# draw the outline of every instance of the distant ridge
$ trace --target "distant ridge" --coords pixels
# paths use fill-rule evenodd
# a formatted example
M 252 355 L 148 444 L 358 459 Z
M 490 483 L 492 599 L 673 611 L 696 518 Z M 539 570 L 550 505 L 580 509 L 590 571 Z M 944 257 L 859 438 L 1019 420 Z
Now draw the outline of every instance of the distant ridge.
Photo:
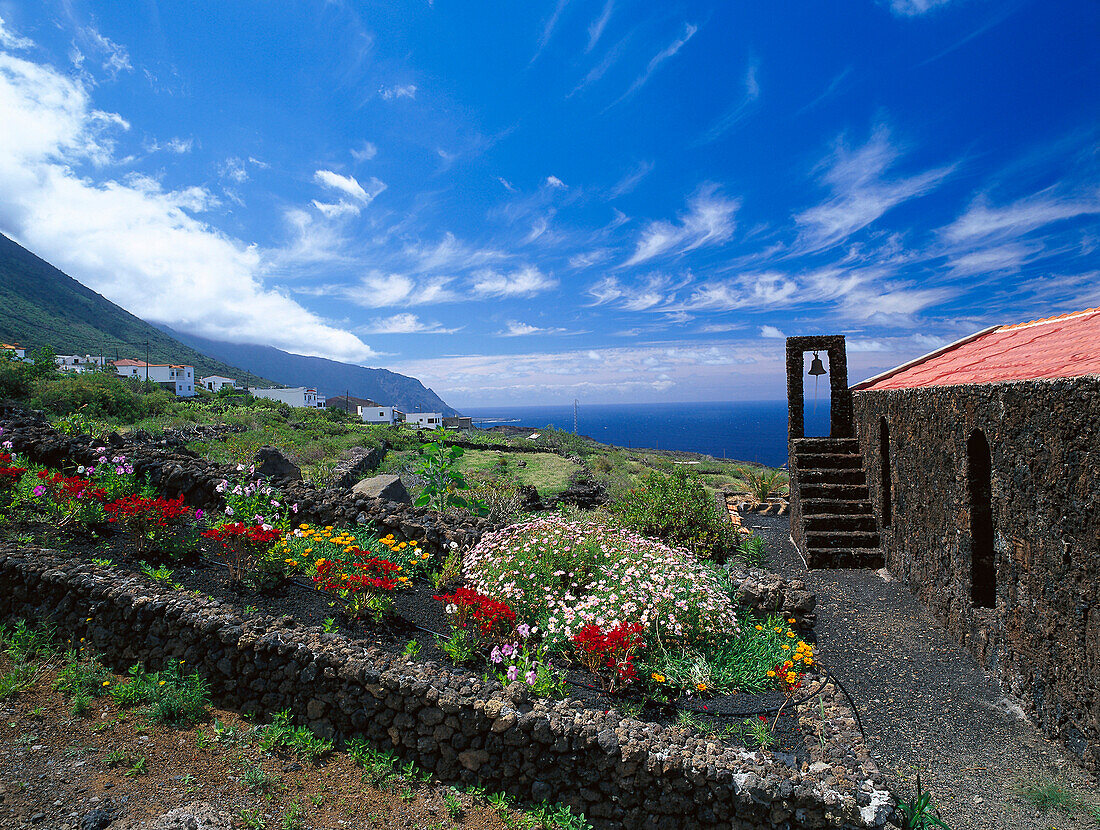
M 456 415 L 458 411 L 447 404 L 432 390 L 424 386 L 419 380 L 384 369 L 364 367 L 323 358 L 293 354 L 268 346 L 232 343 L 213 340 L 163 327 L 165 332 L 201 352 L 245 368 L 254 375 L 269 377 L 288 386 L 312 386 L 327 396 L 343 395 L 348 391 L 352 397 L 368 398 L 384 405 L 396 406 L 406 412 L 427 411 L 441 412 L 445 415 Z
M 150 363 L 182 363 L 194 366 L 196 378 L 214 374 L 244 379 L 244 371 L 187 346 L 96 293 L 0 233 L 0 341 L 17 344 L 28 349 L 50 346 L 57 354 L 84 354 L 103 355 L 111 359 L 129 357 L 144 360 L 147 340 Z

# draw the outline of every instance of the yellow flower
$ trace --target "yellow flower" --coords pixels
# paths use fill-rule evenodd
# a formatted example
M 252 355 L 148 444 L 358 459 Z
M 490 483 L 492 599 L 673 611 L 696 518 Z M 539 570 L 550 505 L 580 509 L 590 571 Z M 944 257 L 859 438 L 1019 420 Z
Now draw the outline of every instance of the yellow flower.
M 418 542 L 414 540 L 415 541 L 412 541 L 408 544 L 412 547 L 416 547 L 418 546 Z
M 326 531 L 331 531 L 333 530 L 333 526 L 327 526 L 323 528 Z
M 775 632 L 780 633 L 782 632 L 782 628 L 780 627 L 775 627 L 774 630 Z
M 103 687 L 107 687 L 110 686 L 110 681 L 104 681 L 102 684 Z
M 425 552 L 421 554 L 421 559 L 427 559 L 430 557 L 430 553 Z
M 306 523 L 301 523 L 298 527 L 303 530 L 308 530 L 310 526 Z
M 763 630 L 763 627 L 760 625 L 756 625 L 755 628 L 756 630 L 761 631 Z
M 793 624 L 797 621 L 793 618 L 790 618 L 786 621 L 790 624 Z
M 697 683 L 695 688 L 699 691 L 706 691 L 707 689 L 707 684 L 703 683 Z
M 308 554 L 313 552 L 313 548 L 311 547 L 306 549 L 305 549 L 304 553 Z
M 787 644 L 784 644 L 780 647 L 784 650 L 789 650 L 790 648 L 791 647 Z
M 398 578 L 399 583 L 400 582 L 406 582 L 408 581 L 408 577 L 404 576 L 402 576 Z
M 658 683 L 663 683 L 666 681 L 666 677 L 659 673 L 655 672 L 651 674 L 651 679 Z
M 786 676 L 786 683 L 794 683 L 797 679 L 797 675 L 793 672 L 789 672 Z
M 793 638 L 797 635 L 792 631 L 788 631 L 785 635 L 789 638 Z
M 774 670 L 770 670 L 765 674 L 769 677 L 774 677 L 776 676 L 776 672 Z
M 158 684 L 160 686 L 162 686 L 166 684 L 166 681 L 164 680 L 160 680 Z

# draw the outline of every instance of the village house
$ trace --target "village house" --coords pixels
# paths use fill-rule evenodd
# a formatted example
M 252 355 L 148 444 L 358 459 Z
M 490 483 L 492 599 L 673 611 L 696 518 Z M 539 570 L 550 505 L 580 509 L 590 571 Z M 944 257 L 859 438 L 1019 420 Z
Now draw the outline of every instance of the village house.
M 789 338 L 787 344 L 792 537 L 811 567 L 882 567 L 910 587 L 987 668 L 998 673 L 1007 690 L 1028 707 L 1038 723 L 1092 769 L 1100 769 L 1100 682 L 1095 671 L 1067 671 L 1067 659 L 1095 667 L 1100 656 L 1100 308 L 1024 323 L 991 327 L 848 388 L 843 336 Z M 803 383 L 808 353 L 815 354 L 808 373 L 831 375 L 830 436 L 803 436 Z M 828 354 L 826 371 L 818 353 Z
M 316 389 L 304 387 L 291 387 L 289 388 L 249 388 L 249 392 L 255 397 L 264 398 L 286 403 L 293 407 L 318 408 L 322 409 L 326 408 L 326 397 L 318 393 Z
M 358 412 L 360 419 L 367 423 L 374 424 L 397 425 L 405 421 L 405 413 L 393 406 L 385 406 L 378 405 L 374 406 L 362 406 L 358 407 Z
M 236 388 L 236 379 L 220 376 L 212 375 L 200 378 L 199 382 L 202 387 L 210 391 L 216 392 L 220 391 L 223 387 Z
M 0 353 L 7 352 L 14 352 L 16 358 L 20 360 L 26 360 L 26 354 L 25 349 L 17 344 L 0 343 Z
M 191 397 L 195 395 L 194 380 L 194 368 L 188 365 L 178 364 L 146 364 L 146 362 L 130 359 L 123 359 L 111 362 L 119 375 L 127 378 L 131 377 L 143 380 L 147 379 L 167 388 L 179 397 Z
M 436 429 L 442 427 L 443 415 L 439 412 L 418 412 L 414 413 L 406 413 L 405 418 L 405 423 L 409 426 L 419 429 Z
M 107 366 L 107 358 L 103 356 L 81 355 L 56 355 L 56 361 L 60 371 L 77 374 L 102 370 Z
M 464 430 L 468 430 L 473 428 L 472 416 L 444 416 L 442 425 L 445 429 Z
M 381 405 L 373 400 L 344 394 L 333 396 L 327 399 L 326 408 L 342 410 L 349 414 L 361 415 L 362 408 L 373 408 Z

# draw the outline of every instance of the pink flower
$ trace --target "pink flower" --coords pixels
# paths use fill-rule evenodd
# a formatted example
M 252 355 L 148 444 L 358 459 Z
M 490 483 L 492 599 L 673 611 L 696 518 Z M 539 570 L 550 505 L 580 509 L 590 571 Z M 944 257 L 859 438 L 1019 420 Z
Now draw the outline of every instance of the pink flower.
M 537 674 L 535 670 L 531 670 L 526 673 L 525 678 L 528 685 L 533 686 L 537 679 Z
M 46 489 L 44 485 L 38 485 L 32 490 L 33 494 L 37 497 L 43 495 Z
M 204 511 L 201 509 L 196 509 L 194 513 L 196 520 L 201 520 L 204 515 Z
M 507 677 L 510 682 L 512 682 L 516 680 L 518 676 L 518 669 L 516 665 L 511 665 L 507 671 Z

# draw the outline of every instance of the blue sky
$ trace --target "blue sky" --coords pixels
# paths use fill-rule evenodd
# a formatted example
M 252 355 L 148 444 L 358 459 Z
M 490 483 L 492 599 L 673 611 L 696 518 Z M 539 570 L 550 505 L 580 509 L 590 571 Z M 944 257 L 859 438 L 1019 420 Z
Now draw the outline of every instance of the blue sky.
M 214 338 L 259 343 L 413 374 L 454 404 L 769 399 L 784 396 L 783 335 L 841 332 L 847 334 L 853 382 L 997 322 L 1014 322 L 1100 304 L 1100 52 L 1100 6 L 1090 0 L 851 0 L 841 3 L 634 2 L 619 0 L 529 2 L 103 2 L 0 2 L 0 230 L 138 316 Z

